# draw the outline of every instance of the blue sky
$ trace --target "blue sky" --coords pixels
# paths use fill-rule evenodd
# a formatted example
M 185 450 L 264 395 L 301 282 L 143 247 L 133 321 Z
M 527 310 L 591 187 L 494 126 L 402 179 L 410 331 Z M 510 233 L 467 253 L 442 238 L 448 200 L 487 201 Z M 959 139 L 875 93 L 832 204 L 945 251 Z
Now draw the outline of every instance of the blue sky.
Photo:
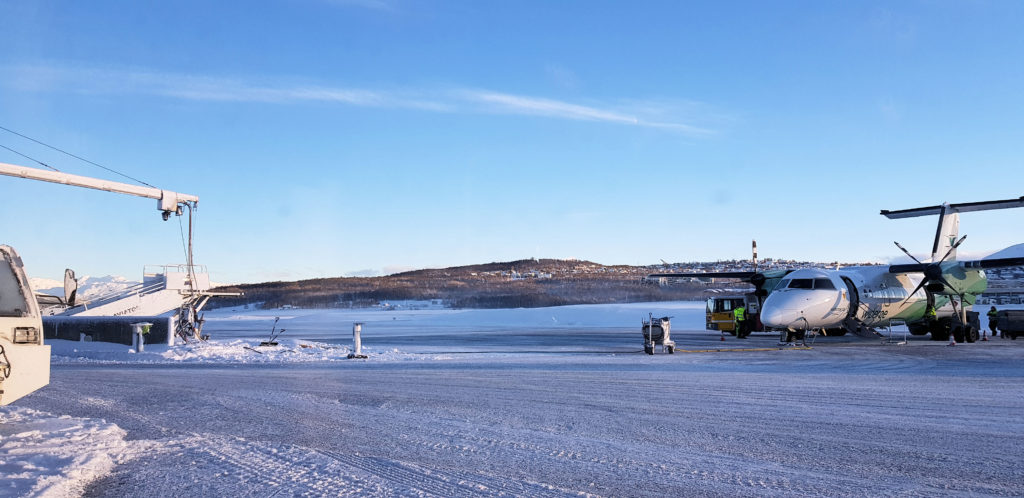
M 747 258 L 751 239 L 758 239 L 760 256 L 831 261 L 887 260 L 898 255 L 893 239 L 921 254 L 930 248 L 935 219 L 886 220 L 881 210 L 1024 196 L 1024 4 L 1010 1 L 796 2 L 425 2 L 405 0 L 283 0 L 259 2 L 0 2 L 0 124 L 157 186 L 200 196 L 195 257 L 221 282 L 249 282 L 374 273 L 536 257 L 581 258 L 612 265 Z M 179 220 L 161 221 L 151 200 L 0 177 L 2 242 L 16 247 L 34 276 L 58 278 L 66 266 L 85 274 L 138 276 L 143 264 L 183 261 Z M 964 254 L 989 252 L 1024 241 L 1019 210 L 963 214 Z M 118 181 L 122 178 L 1 131 L 0 143 L 64 171 Z M 34 166 L 32 162 L 0 148 L 0 162 Z

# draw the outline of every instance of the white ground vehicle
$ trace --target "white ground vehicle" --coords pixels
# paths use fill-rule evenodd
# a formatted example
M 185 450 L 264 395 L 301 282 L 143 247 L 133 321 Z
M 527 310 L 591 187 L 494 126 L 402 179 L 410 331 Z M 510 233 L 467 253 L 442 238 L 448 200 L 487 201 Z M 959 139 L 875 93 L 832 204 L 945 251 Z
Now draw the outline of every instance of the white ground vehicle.
M 666 317 L 656 318 L 649 314 L 649 320 L 642 321 L 642 331 L 644 339 L 644 350 L 646 354 L 653 355 L 655 351 L 655 346 L 661 345 L 665 353 L 673 354 L 675 350 L 675 342 L 671 340 L 670 332 L 671 326 L 670 321 L 671 317 Z
M 0 244 L 0 405 L 6 405 L 48 384 L 49 378 L 50 346 L 43 344 L 43 332 L 39 306 L 30 287 L 21 259 L 13 248 Z

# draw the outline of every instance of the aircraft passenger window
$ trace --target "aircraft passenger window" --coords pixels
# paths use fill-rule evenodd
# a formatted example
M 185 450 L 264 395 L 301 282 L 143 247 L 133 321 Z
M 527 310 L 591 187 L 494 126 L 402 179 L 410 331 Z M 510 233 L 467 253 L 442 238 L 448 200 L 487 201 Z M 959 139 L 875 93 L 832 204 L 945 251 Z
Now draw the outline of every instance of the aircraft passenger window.
M 824 278 L 815 278 L 814 281 L 814 289 L 830 289 L 834 290 L 835 288 L 833 284 L 830 279 Z
M 793 289 L 813 289 L 813 279 L 792 279 L 788 287 L 788 288 Z

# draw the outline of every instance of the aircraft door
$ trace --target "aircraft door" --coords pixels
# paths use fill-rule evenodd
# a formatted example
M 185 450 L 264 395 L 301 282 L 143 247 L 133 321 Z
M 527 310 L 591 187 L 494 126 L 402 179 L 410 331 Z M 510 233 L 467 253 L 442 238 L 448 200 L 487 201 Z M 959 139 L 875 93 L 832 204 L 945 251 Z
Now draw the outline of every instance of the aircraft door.
M 760 319 L 761 300 L 763 299 L 755 293 L 749 293 L 745 295 L 745 305 L 747 310 L 748 318 L 751 322 L 749 323 L 751 331 L 763 331 L 764 327 Z
M 860 305 L 859 295 L 856 287 L 850 279 L 846 277 L 841 277 L 846 286 L 849 304 L 848 318 L 856 318 Z

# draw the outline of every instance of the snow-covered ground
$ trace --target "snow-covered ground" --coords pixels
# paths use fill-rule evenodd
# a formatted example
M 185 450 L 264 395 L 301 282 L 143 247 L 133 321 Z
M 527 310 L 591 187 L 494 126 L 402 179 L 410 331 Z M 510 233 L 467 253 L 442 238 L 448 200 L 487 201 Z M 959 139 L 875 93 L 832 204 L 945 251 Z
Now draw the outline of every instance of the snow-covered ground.
M 74 496 L 82 494 L 89 482 L 108 474 L 119 461 L 130 456 L 139 456 L 129 448 L 133 445 L 125 440 L 125 431 L 115 425 L 101 420 L 59 416 L 26 408 L 9 407 L 0 409 L 0 471 L 0 495 Z
M 525 496 L 854 495 L 960 495 L 1007 496 L 1024 494 L 1024 421 L 1024 341 L 998 340 L 952 347 L 915 337 L 902 347 L 849 337 L 816 339 L 813 349 L 777 349 L 777 336 L 758 334 L 744 341 L 703 331 L 703 303 L 656 303 L 511 310 L 287 310 L 267 311 L 221 310 L 205 314 L 211 343 L 167 347 L 150 344 L 140 353 L 125 346 L 55 341 L 51 385 L 0 412 L 0 494 L 183 495 L 520 495 Z M 640 320 L 650 314 L 673 317 L 673 336 L 682 352 L 649 356 L 641 354 Z M 362 322 L 365 360 L 349 360 L 352 322 Z M 276 316 L 284 330 L 277 347 L 257 347 L 269 334 Z

